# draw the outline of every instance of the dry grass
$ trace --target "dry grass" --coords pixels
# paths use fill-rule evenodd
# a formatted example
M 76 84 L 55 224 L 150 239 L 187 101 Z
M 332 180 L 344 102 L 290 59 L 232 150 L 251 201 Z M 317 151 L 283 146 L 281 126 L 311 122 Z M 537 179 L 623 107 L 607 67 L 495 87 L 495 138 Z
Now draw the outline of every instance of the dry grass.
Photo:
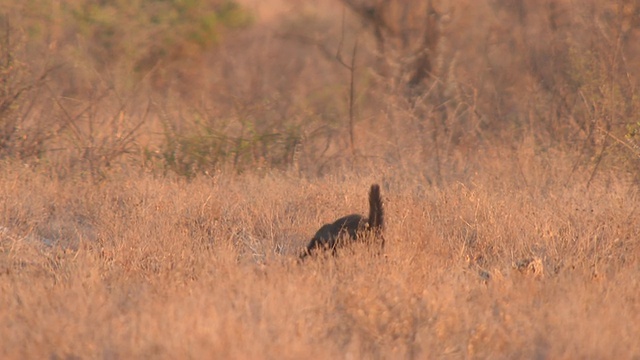
M 261 358 L 502 358 L 571 359 L 640 358 L 640 170 L 640 95 L 640 4 L 633 0 L 414 1 L 336 0 L 316 3 L 296 0 L 241 0 L 243 7 L 209 18 L 226 0 L 111 2 L 34 0 L 0 0 L 0 119 L 0 359 Z M 386 204 L 386 257 L 378 257 L 360 245 L 341 251 L 338 257 L 297 263 L 296 254 L 322 224 L 352 212 L 367 212 L 367 192 L 372 182 L 380 183 Z M 342 45 L 343 65 L 334 56 Z
M 561 186 L 556 172 L 538 173 L 549 186 L 524 186 L 513 177 L 495 176 L 495 172 L 478 173 L 465 183 L 455 182 L 436 189 L 410 174 L 395 175 L 393 169 L 381 169 L 378 173 L 329 177 L 312 182 L 285 174 L 200 177 L 192 181 L 133 174 L 97 184 L 80 179 L 60 181 L 36 171 L 7 165 L 0 179 L 3 233 L 0 238 L 0 357 L 5 358 L 391 358 L 631 358 L 639 355 L 640 314 L 638 190 L 618 178 L 585 191 L 580 185 Z M 319 225 L 339 215 L 366 210 L 366 190 L 373 180 L 382 182 L 387 206 L 387 258 L 379 258 L 361 248 L 343 251 L 338 258 L 296 264 L 295 253 Z M 485 163 L 508 167 L 509 163 Z

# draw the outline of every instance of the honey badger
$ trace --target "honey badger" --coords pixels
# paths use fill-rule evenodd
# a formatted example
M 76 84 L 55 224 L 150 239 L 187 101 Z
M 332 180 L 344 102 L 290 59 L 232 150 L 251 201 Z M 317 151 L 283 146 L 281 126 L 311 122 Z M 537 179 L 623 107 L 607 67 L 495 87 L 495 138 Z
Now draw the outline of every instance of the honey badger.
M 348 240 L 354 241 L 360 239 L 371 239 L 372 237 L 380 241 L 381 250 L 384 248 L 384 238 L 382 233 L 384 226 L 384 216 L 383 205 L 380 193 L 380 188 L 378 184 L 373 184 L 370 189 L 369 194 L 369 214 L 367 218 L 359 214 L 352 214 L 338 219 L 332 223 L 323 225 L 315 234 L 300 256 L 300 260 L 314 254 L 319 250 L 331 250 L 334 255 L 336 254 L 336 249 L 346 244 Z

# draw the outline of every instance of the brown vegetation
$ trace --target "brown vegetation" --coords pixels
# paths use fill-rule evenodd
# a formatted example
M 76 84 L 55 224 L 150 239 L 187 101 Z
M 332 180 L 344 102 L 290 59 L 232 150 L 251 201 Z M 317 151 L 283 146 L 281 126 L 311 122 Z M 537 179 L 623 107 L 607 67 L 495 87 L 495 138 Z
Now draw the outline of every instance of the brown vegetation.
M 454 1 L 338 0 L 312 3 L 293 0 L 92 2 L 87 0 L 0 2 L 0 358 L 632 358 L 640 356 L 640 197 L 640 111 L 640 7 L 636 1 Z M 296 256 L 319 225 L 337 215 L 363 210 L 363 188 L 379 182 L 385 201 L 385 257 L 373 256 L 356 243 L 341 256 L 298 264 Z

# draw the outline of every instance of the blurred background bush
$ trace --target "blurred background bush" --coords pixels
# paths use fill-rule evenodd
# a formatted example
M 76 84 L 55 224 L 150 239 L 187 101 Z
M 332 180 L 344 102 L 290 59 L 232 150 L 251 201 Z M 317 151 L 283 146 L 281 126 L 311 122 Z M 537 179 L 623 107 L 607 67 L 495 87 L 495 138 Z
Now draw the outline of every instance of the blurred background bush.
M 604 167 L 637 177 L 640 153 L 638 88 L 640 65 L 640 2 L 633 0 L 582 1 L 554 0 L 470 1 L 336 0 L 312 3 L 300 1 L 139 0 L 135 1 L 44 0 L 0 1 L 0 158 L 33 166 L 45 166 L 59 176 L 79 172 L 102 178 L 114 169 L 140 169 L 189 177 L 222 169 L 245 170 L 292 169 L 313 177 L 339 168 L 385 164 L 423 171 L 430 182 L 464 176 L 478 169 L 478 156 L 509 156 L 525 152 L 535 156 L 568 155 L 571 173 L 582 168 L 595 177 Z

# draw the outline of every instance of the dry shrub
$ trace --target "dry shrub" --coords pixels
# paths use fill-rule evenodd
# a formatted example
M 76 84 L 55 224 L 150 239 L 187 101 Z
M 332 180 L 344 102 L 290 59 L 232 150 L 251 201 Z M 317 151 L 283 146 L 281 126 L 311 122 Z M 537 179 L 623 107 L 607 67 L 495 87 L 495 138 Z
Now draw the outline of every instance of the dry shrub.
M 23 115 L 25 123 L 51 122 L 56 128 L 44 137 L 26 133 L 15 139 L 39 139 L 39 155 L 57 166 L 58 144 L 74 135 L 73 122 L 48 113 L 52 100 L 68 107 L 69 103 L 90 104 L 106 93 L 113 108 L 104 110 L 112 119 L 123 103 L 131 104 L 127 111 L 133 125 L 144 121 L 144 130 L 131 138 L 143 152 L 137 158 L 144 168 L 174 172 L 188 177 L 225 168 L 246 169 L 295 168 L 309 174 L 322 174 L 345 165 L 358 166 L 363 158 L 412 167 L 425 166 L 435 170 L 426 177 L 440 184 L 450 176 L 464 176 L 473 170 L 477 150 L 498 144 L 515 147 L 528 140 L 536 153 L 557 149 L 576 153 L 572 166 L 591 169 L 593 176 L 607 166 L 634 173 L 638 157 L 637 130 L 638 6 L 632 1 L 601 3 L 593 1 L 571 4 L 565 1 L 463 2 L 341 1 L 313 4 L 272 0 L 269 12 L 262 3 L 246 2 L 181 3 L 91 4 L 80 1 L 62 6 L 38 1 L 30 6 L 15 4 L 5 6 L 17 29 L 30 29 L 20 41 L 29 44 L 18 60 L 36 69 L 48 63 L 61 66 L 48 83 L 48 92 L 29 94 L 36 110 Z M 104 144 L 118 153 L 123 144 L 113 140 Z M 86 147 L 75 147 L 71 150 L 81 159 Z

